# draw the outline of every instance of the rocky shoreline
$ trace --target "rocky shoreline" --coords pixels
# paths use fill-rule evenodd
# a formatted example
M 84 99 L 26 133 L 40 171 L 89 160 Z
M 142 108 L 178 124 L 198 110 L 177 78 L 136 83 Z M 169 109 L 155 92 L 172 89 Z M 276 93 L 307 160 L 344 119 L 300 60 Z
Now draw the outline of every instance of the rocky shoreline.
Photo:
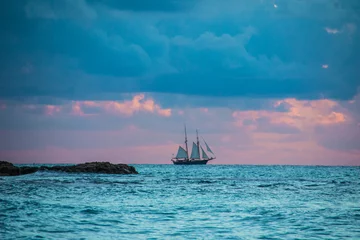
M 93 173 L 116 174 L 138 174 L 135 168 L 126 164 L 113 164 L 109 162 L 88 162 L 81 164 L 66 166 L 54 166 L 50 167 L 46 166 L 34 167 L 27 167 L 29 166 L 20 167 L 14 166 L 12 163 L 4 161 L 0 161 L 0 176 L 14 176 L 34 173 L 38 171 L 58 171 L 70 173 Z

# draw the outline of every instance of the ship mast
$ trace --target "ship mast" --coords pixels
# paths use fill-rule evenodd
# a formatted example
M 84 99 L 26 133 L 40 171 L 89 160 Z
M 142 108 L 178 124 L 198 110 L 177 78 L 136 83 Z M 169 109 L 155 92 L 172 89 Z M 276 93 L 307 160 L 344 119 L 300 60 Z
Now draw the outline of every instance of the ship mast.
M 186 149 L 187 159 L 189 159 L 188 147 L 187 142 L 187 137 L 186 126 L 184 123 L 185 133 L 185 143 Z
M 197 142 L 197 147 L 199 156 L 200 158 L 200 147 L 198 134 L 198 130 L 196 128 Z

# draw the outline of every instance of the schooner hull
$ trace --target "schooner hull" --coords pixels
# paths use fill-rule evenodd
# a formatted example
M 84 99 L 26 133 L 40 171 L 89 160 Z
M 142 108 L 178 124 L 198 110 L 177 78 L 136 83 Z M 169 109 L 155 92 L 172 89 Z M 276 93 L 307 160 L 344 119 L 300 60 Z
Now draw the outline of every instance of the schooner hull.
M 176 165 L 203 165 L 208 164 L 206 163 L 210 160 L 196 160 L 192 161 L 174 161 L 172 162 Z

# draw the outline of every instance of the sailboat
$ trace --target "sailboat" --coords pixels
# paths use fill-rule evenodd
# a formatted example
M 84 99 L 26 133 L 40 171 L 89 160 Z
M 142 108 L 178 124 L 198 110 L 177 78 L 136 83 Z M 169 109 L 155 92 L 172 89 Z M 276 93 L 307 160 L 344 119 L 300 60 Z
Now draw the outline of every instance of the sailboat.
M 197 143 L 193 142 L 192 147 L 190 158 L 189 155 L 187 142 L 187 138 L 186 125 L 185 127 L 185 149 L 181 146 L 179 146 L 176 156 L 171 159 L 172 162 L 176 165 L 202 165 L 207 164 L 208 161 L 216 159 L 217 158 L 203 138 L 203 140 L 205 144 L 207 152 L 213 155 L 210 158 L 208 155 L 201 145 L 200 144 L 198 135 L 198 131 L 196 130 L 197 139 Z M 201 155 L 203 156 L 200 156 L 200 148 L 201 150 Z

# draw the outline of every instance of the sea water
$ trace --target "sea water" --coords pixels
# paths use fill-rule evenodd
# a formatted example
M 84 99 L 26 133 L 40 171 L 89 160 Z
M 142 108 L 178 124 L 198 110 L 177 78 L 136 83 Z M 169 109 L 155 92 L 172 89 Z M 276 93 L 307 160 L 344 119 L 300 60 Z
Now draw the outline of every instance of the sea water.
M 360 167 L 262 166 L 224 165 L 181 166 L 169 165 L 134 165 L 138 171 L 139 175 L 120 175 L 44 172 L 12 177 L 0 177 L 0 239 L 190 239 L 360 239 Z

